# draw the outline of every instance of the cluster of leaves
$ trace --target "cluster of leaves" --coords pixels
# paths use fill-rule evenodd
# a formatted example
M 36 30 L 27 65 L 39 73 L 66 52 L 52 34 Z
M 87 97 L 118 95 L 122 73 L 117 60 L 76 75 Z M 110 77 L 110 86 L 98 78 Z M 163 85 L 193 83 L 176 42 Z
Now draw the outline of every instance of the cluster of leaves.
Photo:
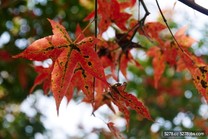
M 195 42 L 197 42 L 192 38 L 190 37 L 185 34 L 186 28 L 186 26 L 177 31 L 174 36 L 176 40 L 176 42 L 173 40 L 168 41 L 168 40 L 163 41 L 159 36 L 158 37 L 160 31 L 161 31 L 166 27 L 159 23 L 156 24 L 160 24 L 155 28 L 153 24 L 153 26 L 157 32 L 158 35 L 152 34 L 147 34 L 150 36 L 158 42 L 158 45 L 150 48 L 147 53 L 150 57 L 153 57 L 154 77 L 154 84 L 156 89 L 158 86 L 158 82 L 160 79 L 165 69 L 165 67 L 166 63 L 176 68 L 177 71 L 181 71 L 187 69 L 188 69 L 192 76 L 195 85 L 198 90 L 206 100 L 207 102 L 208 100 L 208 87 L 207 83 L 208 69 L 207 71 L 208 66 L 201 58 L 196 56 L 188 51 L 188 48 Z M 146 24 L 146 25 L 148 29 L 150 24 Z M 148 32 L 153 29 L 151 29 L 146 32 Z
M 176 71 L 180 71 L 188 69 L 192 75 L 195 86 L 205 99 L 208 101 L 208 65 L 200 58 L 189 52 L 189 47 L 197 41 L 185 34 L 186 28 L 180 29 L 173 37 L 176 39 L 165 39 L 160 33 L 168 28 L 160 22 L 149 22 L 144 24 L 138 20 L 134 19 L 132 15 L 126 12 L 125 8 L 131 8 L 136 2 L 136 0 L 121 2 L 114 0 L 107 1 L 103 0 L 98 0 L 98 9 L 88 15 L 85 20 L 93 19 L 95 15 L 99 14 L 98 25 L 99 34 L 94 36 L 85 37 L 84 33 L 78 25 L 75 33 L 76 39 L 72 40 L 65 28 L 59 23 L 49 19 L 49 21 L 52 27 L 53 35 L 48 36 L 35 41 L 21 53 L 13 57 L 16 58 L 25 58 L 30 60 L 41 61 L 51 59 L 52 63 L 49 67 L 45 68 L 41 66 L 35 66 L 34 68 L 38 73 L 31 91 L 32 92 L 37 85 L 42 84 L 45 94 L 48 94 L 50 89 L 56 101 L 57 111 L 58 112 L 60 104 L 64 96 L 66 96 L 69 102 L 73 97 L 74 88 L 77 88 L 78 91 L 82 90 L 85 96 L 83 100 L 85 102 L 91 103 L 95 111 L 101 106 L 105 104 L 108 105 L 111 110 L 114 111 L 112 103 L 116 105 L 123 114 L 127 122 L 127 128 L 130 117 L 129 108 L 136 111 L 140 115 L 152 121 L 152 119 L 147 109 L 144 105 L 137 97 L 132 94 L 125 92 L 126 83 L 112 83 L 111 78 L 116 82 L 119 82 L 119 72 L 121 72 L 128 81 L 126 70 L 129 62 L 135 64 L 139 70 L 143 70 L 142 66 L 139 63 L 132 55 L 131 50 L 135 49 L 146 49 L 146 47 L 131 41 L 136 34 L 143 35 L 154 41 L 154 45 L 146 50 L 147 55 L 153 59 L 152 62 L 154 70 L 154 87 L 159 89 L 159 83 L 166 66 L 176 67 Z M 116 35 L 114 40 L 106 40 L 102 38 L 102 35 L 110 26 L 116 29 Z M 113 133 L 119 138 L 117 131 L 111 122 L 107 125 Z M 105 70 L 107 71 L 110 66 L 110 74 L 105 74 Z M 129 26 L 126 25 L 129 21 Z

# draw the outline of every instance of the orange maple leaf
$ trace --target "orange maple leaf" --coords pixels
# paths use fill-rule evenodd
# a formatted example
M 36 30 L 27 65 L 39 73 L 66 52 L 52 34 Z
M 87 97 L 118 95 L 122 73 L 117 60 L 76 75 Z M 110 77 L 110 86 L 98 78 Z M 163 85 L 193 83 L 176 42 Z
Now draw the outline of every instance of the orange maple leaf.
M 28 48 L 18 55 L 14 56 L 16 58 L 21 57 L 26 58 L 32 60 L 37 60 L 41 61 L 50 58 L 53 60 L 54 65 L 51 72 L 51 89 L 53 94 L 56 101 L 57 113 L 59 108 L 60 103 L 63 98 L 68 92 L 72 77 L 74 76 L 77 65 L 79 65 L 90 74 L 94 77 L 98 79 L 103 81 L 104 83 L 108 84 L 105 77 L 104 70 L 98 56 L 94 50 L 94 47 L 97 41 L 97 39 L 93 37 L 85 37 L 83 38 L 81 33 L 78 37 L 77 35 L 77 40 L 72 41 L 64 27 L 58 23 L 54 21 L 49 19 L 53 30 L 53 35 L 38 40 L 31 44 Z M 78 76 L 81 78 L 84 76 Z
M 104 0 L 99 0 L 98 3 L 98 14 L 101 16 L 100 21 L 98 25 L 99 31 L 101 34 L 105 31 L 106 31 L 109 26 L 113 23 L 115 23 L 120 29 L 125 30 L 126 30 L 126 26 L 125 25 L 127 20 L 129 19 L 130 15 L 130 14 L 123 12 L 121 12 L 120 5 L 117 0 L 112 0 L 108 1 Z M 95 12 L 93 12 L 89 14 L 85 19 L 86 20 L 92 19 L 94 16 Z

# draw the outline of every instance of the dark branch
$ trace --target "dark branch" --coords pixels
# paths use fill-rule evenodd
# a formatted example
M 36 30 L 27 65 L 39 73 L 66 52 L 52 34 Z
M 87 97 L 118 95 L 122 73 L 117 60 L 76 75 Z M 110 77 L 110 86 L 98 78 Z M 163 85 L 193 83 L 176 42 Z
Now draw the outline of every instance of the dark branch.
M 205 8 L 195 3 L 194 0 L 179 0 L 179 1 L 192 8 L 199 12 L 204 14 L 208 16 L 208 9 Z
M 132 40 L 136 33 L 139 28 L 143 25 L 144 25 L 144 23 L 147 17 L 150 13 L 147 8 L 143 0 L 138 0 L 139 5 L 141 3 L 145 11 L 145 13 L 144 17 L 140 20 L 138 18 L 138 23 L 135 27 L 133 34 L 130 40 Z M 138 13 L 139 15 L 139 12 Z

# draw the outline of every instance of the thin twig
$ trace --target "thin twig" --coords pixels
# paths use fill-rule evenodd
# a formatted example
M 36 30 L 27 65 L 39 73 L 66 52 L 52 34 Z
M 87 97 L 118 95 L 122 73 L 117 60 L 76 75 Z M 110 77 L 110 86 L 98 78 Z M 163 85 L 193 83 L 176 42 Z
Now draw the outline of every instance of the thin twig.
M 120 38 L 119 39 L 118 41 L 117 39 L 118 42 L 122 40 L 123 38 L 128 37 L 126 36 L 130 33 L 129 32 L 133 31 L 133 33 L 129 41 L 133 41 L 132 40 L 137 32 L 138 29 L 143 25 L 144 25 L 144 23 L 147 17 L 150 13 L 147 8 L 143 0 L 138 0 L 138 18 L 141 16 L 139 16 L 139 12 L 140 2 L 143 7 L 145 11 L 145 13 L 144 17 L 140 20 L 138 19 L 138 23 L 132 28 L 124 35 Z M 117 72 L 118 76 L 118 81 L 119 83 L 119 78 L 120 64 L 121 57 L 123 53 L 122 51 L 120 55 L 119 54 L 118 65 L 118 74 Z
M 122 51 L 119 55 L 118 62 L 118 70 L 117 75 L 118 83 L 120 80 L 119 75 L 120 67 L 121 57 L 123 53 Z
M 96 39 L 97 37 L 97 32 L 98 34 L 97 29 L 97 20 L 98 14 L 97 10 L 98 12 L 97 3 L 98 3 L 97 0 L 95 0 L 95 13 L 94 18 L 95 24 L 95 28 L 94 35 Z M 93 92 L 95 92 L 96 80 L 94 76 L 93 79 Z M 95 44 L 94 49 L 96 53 L 97 50 L 97 44 Z M 94 98 L 93 97 L 93 99 L 94 99 Z M 93 104 L 94 106 L 94 103 Z M 94 113 L 93 114 L 94 116 Z
M 97 4 L 97 0 L 95 0 L 95 13 L 94 17 L 95 23 L 95 35 L 94 33 L 95 37 L 96 39 L 97 37 L 97 33 L 98 35 L 97 28 L 97 22 L 98 14 L 97 10 L 98 12 Z M 95 43 L 95 50 L 95 52 L 97 48 L 96 47 L 97 47 Z
M 169 25 L 168 24 L 166 19 L 163 13 L 162 12 L 162 11 L 158 2 L 158 0 L 156 0 L 156 3 L 158 8 L 163 20 L 167 27 L 174 41 L 183 54 L 184 54 L 190 59 L 191 59 L 192 62 L 195 63 L 194 61 L 186 51 L 184 51 L 176 39 L 171 30 Z
M 147 8 L 144 2 L 142 1 L 144 0 L 138 0 L 138 6 L 139 4 L 138 8 L 138 10 L 140 5 L 140 1 L 145 11 L 145 13 L 144 17 L 140 20 L 139 19 L 139 10 L 138 11 L 138 22 L 136 25 L 135 24 L 133 28 L 132 28 L 124 35 L 118 40 L 117 39 L 118 42 L 122 40 L 123 38 L 128 37 L 126 36 L 130 33 L 129 32 L 133 31 L 133 33 L 130 39 L 131 42 L 132 40 L 137 32 L 137 31 L 141 26 L 142 25 L 143 25 L 147 17 L 150 13 Z
M 163 20 L 167 27 L 173 39 L 174 40 L 181 51 L 184 52 L 184 51 L 179 44 L 172 32 L 169 25 L 168 24 L 166 19 L 162 11 L 158 2 L 158 0 L 156 0 L 156 3 L 158 8 Z
M 136 33 L 139 28 L 143 25 L 144 25 L 144 23 L 147 17 L 150 13 L 147 8 L 143 0 L 137 0 L 139 1 L 139 5 L 140 7 L 140 2 L 143 7 L 145 11 L 145 13 L 144 17 L 140 20 L 138 18 L 138 22 L 136 26 L 137 26 L 134 31 L 132 35 L 130 40 L 132 40 Z M 138 10 L 138 12 L 139 12 L 139 11 Z

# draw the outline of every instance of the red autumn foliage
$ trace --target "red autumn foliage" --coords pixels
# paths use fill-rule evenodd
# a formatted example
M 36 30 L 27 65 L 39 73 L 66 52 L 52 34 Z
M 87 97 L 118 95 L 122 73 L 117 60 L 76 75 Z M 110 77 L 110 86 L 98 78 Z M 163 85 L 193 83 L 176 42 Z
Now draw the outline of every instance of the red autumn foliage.
M 99 8 L 98 9 L 98 15 L 102 16 L 101 17 L 100 21 L 98 26 L 101 34 L 105 31 L 106 31 L 109 26 L 113 23 L 115 23 L 119 28 L 123 30 L 127 30 L 126 26 L 125 25 L 126 21 L 130 18 L 131 15 L 127 13 L 121 11 L 120 9 L 120 5 L 118 1 L 116 0 L 107 1 L 105 0 L 99 0 L 98 3 Z M 84 19 L 87 20 L 88 20 L 93 18 L 95 13 L 93 11 L 89 16 Z M 135 3 L 134 0 L 133 3 Z
M 131 7 L 135 4 L 135 0 L 124 2 L 119 2 L 116 0 L 98 0 L 98 10 L 97 12 L 99 16 L 98 26 L 99 32 L 98 37 L 85 37 L 84 32 L 78 25 L 75 33 L 76 39 L 72 40 L 64 27 L 59 23 L 49 19 L 49 21 L 52 27 L 53 35 L 48 36 L 37 40 L 30 45 L 21 53 L 12 57 L 17 58 L 25 58 L 31 60 L 42 61 L 48 59 L 52 59 L 53 63 L 48 68 L 38 67 L 34 67 L 38 74 L 30 91 L 32 92 L 37 85 L 43 84 L 43 89 L 46 95 L 50 89 L 51 90 L 55 99 L 58 113 L 60 104 L 64 96 L 67 96 L 68 103 L 73 97 L 74 88 L 77 88 L 78 91 L 82 90 L 85 96 L 83 101 L 92 104 L 94 113 L 100 106 L 106 104 L 115 113 L 114 107 L 112 105 L 114 103 L 123 114 L 128 126 L 130 118 L 130 114 L 129 109 L 136 111 L 136 113 L 153 122 L 153 120 L 147 108 L 136 96 L 125 91 L 126 84 L 116 83 L 112 85 L 108 78 L 112 76 L 115 81 L 119 81 L 119 72 L 121 72 L 127 80 L 127 72 L 128 63 L 130 62 L 136 65 L 139 70 L 143 70 L 137 60 L 131 55 L 131 50 L 136 49 L 144 49 L 141 45 L 132 41 L 135 34 L 135 32 L 145 36 L 156 43 L 151 47 L 146 50 L 146 54 L 151 58 L 154 71 L 154 87 L 161 91 L 170 92 L 172 96 L 176 96 L 181 93 L 181 89 L 170 90 L 167 87 L 161 86 L 160 82 L 167 65 L 178 69 L 177 71 L 188 69 L 193 78 L 194 84 L 203 97 L 208 101 L 208 65 L 189 51 L 188 48 L 196 41 L 185 33 L 186 27 L 181 28 L 174 36 L 177 41 L 176 43 L 174 39 L 168 39 L 164 38 L 159 33 L 168 27 L 158 22 L 151 22 L 139 25 L 141 27 L 137 32 L 136 24 L 130 28 L 126 25 L 128 20 L 133 16 L 125 11 L 126 7 Z M 116 32 L 116 36 L 114 41 L 107 41 L 102 38 L 102 33 L 106 31 L 109 26 L 112 26 L 123 33 Z M 118 138 L 122 138 L 112 122 L 107 124 L 112 133 Z M 93 12 L 84 19 L 87 20 L 94 18 L 95 11 Z M 174 81 L 171 87 L 178 87 L 180 83 L 178 81 Z M 110 67 L 110 74 L 105 74 L 105 70 Z

